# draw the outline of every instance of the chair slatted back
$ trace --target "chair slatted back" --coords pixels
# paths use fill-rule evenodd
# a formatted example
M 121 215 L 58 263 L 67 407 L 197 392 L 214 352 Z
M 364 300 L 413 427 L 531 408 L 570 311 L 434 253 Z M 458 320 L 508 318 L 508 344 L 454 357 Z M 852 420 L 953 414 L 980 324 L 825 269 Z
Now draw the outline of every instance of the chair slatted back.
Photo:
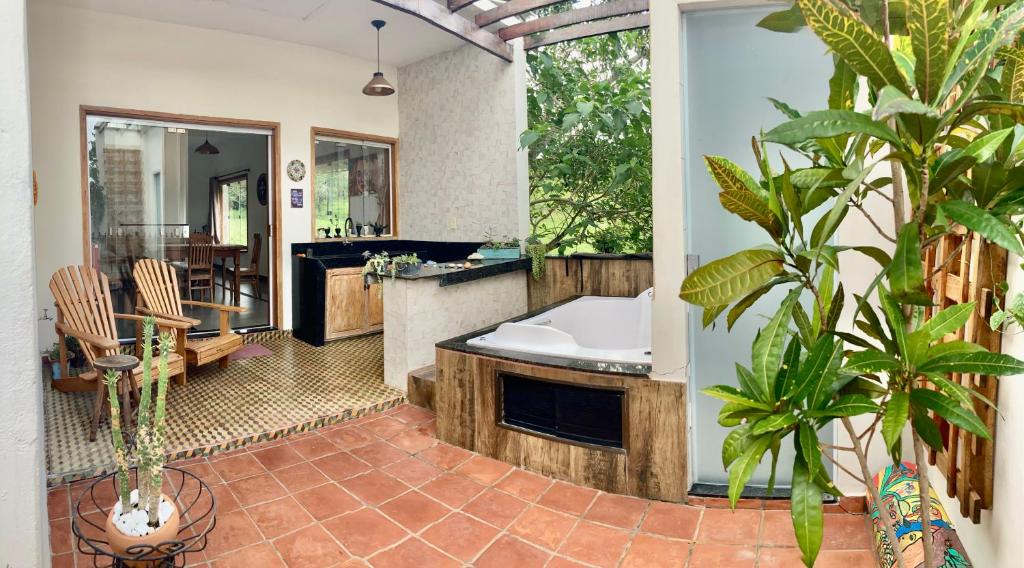
M 258 271 L 262 245 L 262 236 L 258 233 L 254 233 L 252 247 L 250 253 L 250 268 L 254 271 Z
M 175 316 L 183 316 L 176 271 L 170 264 L 156 259 L 142 259 L 135 263 L 132 274 L 137 288 L 138 294 L 145 307 L 160 313 Z
M 65 266 L 54 273 L 49 282 L 49 287 L 56 301 L 60 316 L 64 324 L 78 331 L 92 334 L 113 340 L 118 340 L 108 278 L 106 275 L 88 266 Z M 79 342 L 90 365 L 98 358 L 118 354 L 118 349 L 98 350 L 84 342 Z
M 194 233 L 189 236 L 188 249 L 188 262 L 189 268 L 196 269 L 212 269 L 214 243 L 212 235 L 205 233 Z

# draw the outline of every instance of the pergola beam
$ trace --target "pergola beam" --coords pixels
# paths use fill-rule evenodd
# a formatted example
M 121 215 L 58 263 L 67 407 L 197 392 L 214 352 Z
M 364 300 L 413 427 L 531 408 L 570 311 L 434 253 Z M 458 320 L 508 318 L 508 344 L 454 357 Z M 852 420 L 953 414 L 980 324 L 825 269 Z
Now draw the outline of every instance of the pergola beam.
M 515 38 L 590 21 L 595 21 L 618 16 L 643 12 L 649 10 L 649 0 L 614 0 L 600 4 L 572 10 L 534 19 L 502 28 L 497 33 L 500 38 L 507 41 Z
M 372 0 L 378 3 L 417 17 L 433 25 L 483 49 L 508 62 L 513 62 L 513 55 L 512 48 L 495 34 L 482 28 L 461 15 L 450 12 L 446 7 L 431 0 Z
M 561 28 L 551 31 L 537 34 L 524 38 L 524 49 L 529 50 L 552 44 L 633 29 L 649 27 L 650 23 L 649 13 L 642 13 L 616 18 L 583 23 Z
M 453 13 L 458 11 L 470 5 L 474 4 L 478 0 L 447 0 L 448 9 Z
M 566 1 L 567 0 L 510 0 L 506 3 L 476 15 L 475 20 L 476 24 L 481 28 L 499 21 L 503 19 L 521 14 L 537 9 L 556 4 Z

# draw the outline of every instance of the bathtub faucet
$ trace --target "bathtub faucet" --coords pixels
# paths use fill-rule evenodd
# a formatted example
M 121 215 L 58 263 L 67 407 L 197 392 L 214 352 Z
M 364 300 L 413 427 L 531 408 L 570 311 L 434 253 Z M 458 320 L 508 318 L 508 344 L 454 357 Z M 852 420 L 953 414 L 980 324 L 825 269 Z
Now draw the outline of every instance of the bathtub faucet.
M 533 325 L 543 326 L 550 325 L 552 324 L 552 320 L 550 318 L 537 322 L 536 321 Z

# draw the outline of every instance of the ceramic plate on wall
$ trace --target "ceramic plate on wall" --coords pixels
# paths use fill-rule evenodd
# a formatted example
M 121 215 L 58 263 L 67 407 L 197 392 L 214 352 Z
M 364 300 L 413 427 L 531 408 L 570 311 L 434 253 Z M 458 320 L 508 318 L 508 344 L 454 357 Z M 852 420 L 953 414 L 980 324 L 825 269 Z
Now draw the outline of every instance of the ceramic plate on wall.
M 287 168 L 287 174 L 291 180 L 297 182 L 303 180 L 306 174 L 306 169 L 304 163 L 300 160 L 296 159 L 288 163 Z

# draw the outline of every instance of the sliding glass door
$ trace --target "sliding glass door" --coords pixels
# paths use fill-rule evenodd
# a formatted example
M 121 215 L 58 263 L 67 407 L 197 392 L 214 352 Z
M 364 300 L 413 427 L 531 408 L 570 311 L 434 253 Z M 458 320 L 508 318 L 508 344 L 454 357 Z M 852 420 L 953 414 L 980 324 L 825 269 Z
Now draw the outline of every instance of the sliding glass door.
M 193 124 L 89 114 L 85 115 L 89 248 L 88 263 L 109 276 L 116 312 L 133 313 L 136 299 L 132 269 L 137 259 L 156 258 L 167 262 L 177 269 L 181 297 L 247 307 L 247 313 L 232 315 L 232 326 L 241 330 L 271 325 L 271 243 L 269 236 L 271 198 L 270 176 L 272 131 Z M 215 246 L 213 267 L 189 266 L 189 244 L 200 232 L 212 235 Z M 187 314 L 202 321 L 197 331 L 212 331 L 220 327 L 216 311 L 196 307 Z M 123 338 L 135 334 L 129 321 L 118 333 Z M 237 273 L 239 286 L 234 286 Z

